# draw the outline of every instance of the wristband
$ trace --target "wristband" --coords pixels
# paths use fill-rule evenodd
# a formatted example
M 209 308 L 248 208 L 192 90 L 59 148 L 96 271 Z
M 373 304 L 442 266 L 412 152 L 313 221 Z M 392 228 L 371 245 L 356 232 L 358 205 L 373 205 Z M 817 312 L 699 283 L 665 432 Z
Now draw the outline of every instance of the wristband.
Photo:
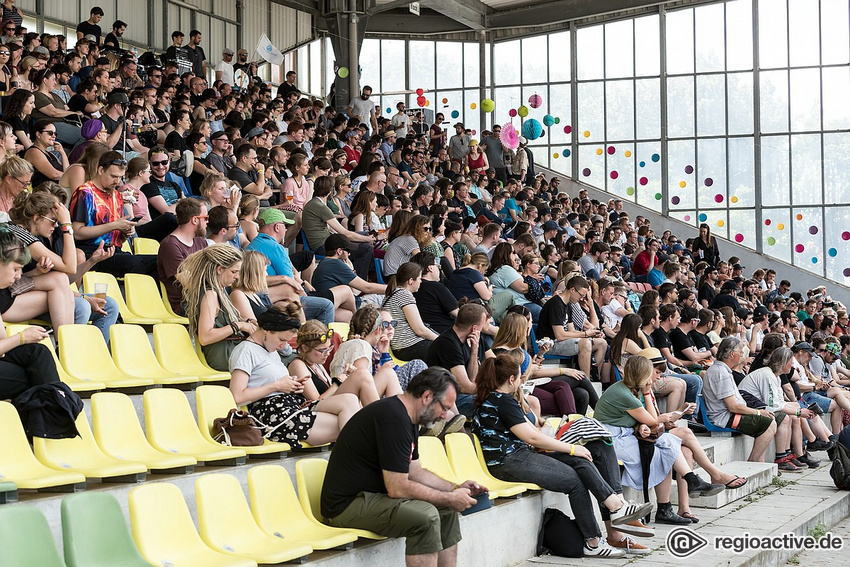
M 571 444 L 571 449 L 569 454 L 572 456 L 574 456 L 575 452 L 575 444 Z
M 26 340 L 22 331 L 20 334 L 19 332 L 20 338 L 20 345 L 22 345 L 26 344 Z
M 338 387 L 342 385 L 342 381 L 337 377 L 333 377 L 331 380 L 332 385 L 336 385 Z

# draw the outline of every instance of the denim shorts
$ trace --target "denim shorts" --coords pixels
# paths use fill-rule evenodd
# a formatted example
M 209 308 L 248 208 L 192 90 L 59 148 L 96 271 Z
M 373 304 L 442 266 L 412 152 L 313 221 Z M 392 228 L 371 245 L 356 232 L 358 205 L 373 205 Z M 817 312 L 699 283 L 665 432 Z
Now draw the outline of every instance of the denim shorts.
M 805 393 L 802 395 L 802 399 L 805 403 L 805 405 L 801 404 L 802 407 L 806 407 L 812 403 L 816 403 L 824 413 L 828 413 L 829 411 L 832 400 L 828 397 L 814 391 Z

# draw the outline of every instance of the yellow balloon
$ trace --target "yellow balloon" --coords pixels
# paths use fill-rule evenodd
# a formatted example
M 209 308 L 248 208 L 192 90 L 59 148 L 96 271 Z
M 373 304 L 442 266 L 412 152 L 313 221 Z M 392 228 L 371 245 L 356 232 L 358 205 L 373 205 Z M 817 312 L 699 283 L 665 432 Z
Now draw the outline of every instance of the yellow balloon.
M 430 106 L 430 101 L 426 100 L 425 106 L 427 107 Z
M 737 203 L 738 201 L 738 200 L 737 196 L 732 196 L 730 199 L 731 202 L 733 203 Z
M 589 130 L 585 130 L 583 133 L 583 136 L 586 138 L 590 137 L 590 132 Z
M 719 227 L 723 227 L 725 223 L 724 222 L 723 220 L 718 220 L 717 222 L 717 226 Z
M 784 230 L 785 226 L 783 223 L 779 223 L 777 226 L 777 229 L 781 231 L 782 230 Z
M 681 188 L 685 188 L 687 184 L 686 183 L 684 180 L 682 181 L 680 181 L 679 185 Z
M 474 102 L 470 104 L 470 109 L 475 110 L 477 106 Z
M 602 148 L 597 148 L 596 153 L 598 155 L 602 155 L 603 151 Z
M 632 153 L 631 151 L 627 150 L 624 153 L 625 157 L 631 157 Z

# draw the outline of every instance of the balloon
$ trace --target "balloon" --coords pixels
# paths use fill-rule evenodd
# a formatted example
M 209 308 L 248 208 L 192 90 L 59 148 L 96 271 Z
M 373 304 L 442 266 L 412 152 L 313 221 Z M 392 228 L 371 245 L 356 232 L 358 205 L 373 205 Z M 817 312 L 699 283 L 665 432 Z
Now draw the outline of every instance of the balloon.
M 418 96 L 420 97 L 424 95 L 424 90 L 421 88 L 419 88 L 415 91 L 417 95 Z
M 430 101 L 426 99 L 425 102 L 425 106 L 428 107 L 430 106 Z
M 510 117 L 515 117 L 517 116 L 517 112 L 516 109 L 510 109 L 508 113 Z
M 343 79 L 348 77 L 349 75 L 349 69 L 346 67 L 340 67 L 338 70 L 338 76 Z
M 524 118 L 528 115 L 529 111 L 528 107 L 527 107 L 523 105 L 517 109 L 517 113 L 519 116 Z
M 492 99 L 486 98 L 481 101 L 481 107 L 483 111 L 489 113 L 495 110 L 495 103 Z
M 419 107 L 423 107 L 426 105 L 427 99 L 423 96 L 420 95 L 417 99 L 417 104 Z
M 553 116 L 546 114 L 543 119 L 543 124 L 548 127 L 550 127 L 555 124 L 555 120 Z
M 542 97 L 538 94 L 534 93 L 536 94 L 532 94 L 529 98 L 529 105 L 533 108 L 537 108 L 541 106 L 543 102 L 543 101 Z
M 522 126 L 522 133 L 526 138 L 530 140 L 534 140 L 538 138 L 542 135 L 542 126 L 538 120 L 534 119 L 529 119 L 524 122 Z

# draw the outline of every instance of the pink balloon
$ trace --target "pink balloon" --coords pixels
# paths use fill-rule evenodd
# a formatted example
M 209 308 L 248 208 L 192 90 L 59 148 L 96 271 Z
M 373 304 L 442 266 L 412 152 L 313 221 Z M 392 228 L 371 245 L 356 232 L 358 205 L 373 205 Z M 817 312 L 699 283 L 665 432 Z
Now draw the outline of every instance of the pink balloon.
M 510 109 L 509 112 L 509 116 L 511 117 L 515 117 L 517 116 L 517 112 L 516 109 Z

